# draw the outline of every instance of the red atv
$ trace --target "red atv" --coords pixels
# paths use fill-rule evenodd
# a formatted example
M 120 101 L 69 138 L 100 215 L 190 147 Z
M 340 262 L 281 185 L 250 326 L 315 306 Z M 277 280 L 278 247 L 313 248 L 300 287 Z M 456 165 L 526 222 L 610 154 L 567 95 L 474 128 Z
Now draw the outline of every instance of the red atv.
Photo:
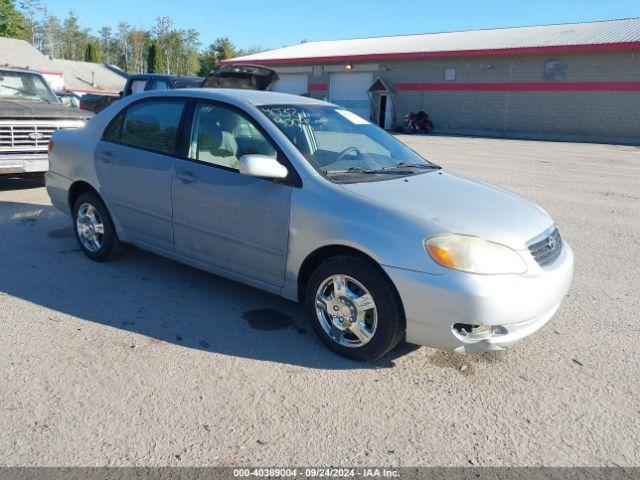
M 404 117 L 404 133 L 428 133 L 433 130 L 433 122 L 429 118 L 428 114 L 423 111 L 416 112 L 418 113 L 410 112 Z

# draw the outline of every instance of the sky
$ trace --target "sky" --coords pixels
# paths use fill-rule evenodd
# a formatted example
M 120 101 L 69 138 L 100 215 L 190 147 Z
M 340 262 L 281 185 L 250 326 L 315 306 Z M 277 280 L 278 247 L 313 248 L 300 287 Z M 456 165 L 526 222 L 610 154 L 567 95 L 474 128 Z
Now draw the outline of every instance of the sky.
M 101 0 L 43 0 L 54 15 L 64 18 L 71 9 L 80 17 L 82 27 L 90 27 L 95 33 L 104 25 L 115 28 L 120 20 L 127 20 L 134 27 L 151 28 L 157 16 L 170 16 L 179 28 L 193 28 L 200 32 L 203 45 L 209 44 L 217 37 L 228 37 L 240 48 L 276 48 L 299 43 L 304 40 L 325 40 L 416 33 L 424 33 L 556 23 L 565 23 L 640 16 L 640 0 L 536 0 L 495 1 L 491 0 L 453 0 L 442 2 L 423 0 L 328 0 L 312 2 L 301 0 Z

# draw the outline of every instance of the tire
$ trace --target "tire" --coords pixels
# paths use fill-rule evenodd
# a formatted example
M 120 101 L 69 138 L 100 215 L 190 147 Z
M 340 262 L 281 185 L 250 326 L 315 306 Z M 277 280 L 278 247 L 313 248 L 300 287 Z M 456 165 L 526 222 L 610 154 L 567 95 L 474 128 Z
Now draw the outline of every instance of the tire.
M 397 346 L 404 337 L 406 326 L 403 308 L 399 297 L 393 285 L 379 267 L 368 260 L 349 255 L 341 255 L 328 259 L 318 266 L 310 277 L 306 287 L 305 306 L 314 330 L 321 340 L 328 348 L 342 356 L 359 361 L 372 361 L 380 358 Z M 354 318 L 361 318 L 354 309 L 356 305 L 345 300 L 345 295 L 339 295 L 341 300 L 331 300 L 328 305 L 323 301 L 324 308 L 316 309 L 316 297 L 319 292 L 325 299 L 335 298 L 335 283 L 331 283 L 331 279 L 343 274 L 348 290 L 346 298 L 360 297 L 365 292 L 370 293 L 375 307 L 366 311 L 365 319 L 360 324 L 365 326 L 370 335 L 369 339 L 363 342 L 362 337 L 352 333 L 352 328 L 343 329 L 350 324 L 362 334 L 362 329 L 354 323 Z M 339 319 L 332 321 L 329 312 L 337 311 L 348 320 L 344 323 Z
M 78 197 L 73 207 L 73 226 L 76 239 L 81 249 L 87 257 L 94 261 L 101 262 L 113 260 L 123 252 L 125 248 L 125 244 L 118 239 L 111 217 L 106 207 L 98 195 L 93 192 L 85 192 Z M 99 220 L 103 228 L 99 229 L 95 226 L 92 232 L 96 234 L 96 242 L 87 241 L 87 236 L 82 237 L 81 228 L 81 223 L 87 225 L 87 222 L 83 222 L 82 218 L 87 218 L 87 216 Z M 92 214 L 95 212 L 96 215 L 87 215 L 87 213 Z M 103 233 L 98 233 L 101 229 Z
M 31 173 L 26 177 L 41 185 L 44 185 L 45 181 L 45 173 L 43 172 L 39 172 L 35 173 Z

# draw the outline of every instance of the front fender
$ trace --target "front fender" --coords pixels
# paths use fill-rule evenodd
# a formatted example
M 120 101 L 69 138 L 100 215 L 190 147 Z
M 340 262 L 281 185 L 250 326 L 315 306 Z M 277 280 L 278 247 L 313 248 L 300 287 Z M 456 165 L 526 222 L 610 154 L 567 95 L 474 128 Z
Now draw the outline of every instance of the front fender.
M 423 247 L 423 239 L 435 231 L 435 227 L 425 220 L 418 219 L 414 215 L 374 203 L 322 178 L 314 177 L 305 180 L 303 189 L 293 189 L 292 193 L 290 227 L 285 280 L 282 293 L 284 297 L 296 300 L 297 296 L 297 283 L 300 269 L 306 258 L 318 249 L 329 246 L 345 246 L 360 251 L 375 260 L 379 265 L 411 270 L 434 274 L 445 274 L 445 269 L 433 262 Z

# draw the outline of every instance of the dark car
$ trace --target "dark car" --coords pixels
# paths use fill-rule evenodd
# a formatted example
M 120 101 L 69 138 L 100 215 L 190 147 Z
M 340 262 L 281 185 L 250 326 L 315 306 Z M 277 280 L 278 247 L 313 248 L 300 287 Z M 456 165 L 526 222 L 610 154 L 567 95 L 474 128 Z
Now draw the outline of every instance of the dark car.
M 201 86 L 204 79 L 201 77 L 183 76 L 164 74 L 135 74 L 130 75 L 121 96 L 127 96 L 145 91 L 156 90 L 163 90 L 185 88 L 197 88 Z
M 94 114 L 65 106 L 60 101 L 42 75 L 29 70 L 6 68 L 0 68 L 0 176 L 40 176 L 48 170 L 48 157 L 47 153 L 49 140 L 55 131 L 70 128 L 81 128 Z
M 85 110 L 97 113 L 99 112 L 121 98 L 119 95 L 108 94 L 94 93 L 85 93 L 80 99 L 80 103 L 79 108 Z

